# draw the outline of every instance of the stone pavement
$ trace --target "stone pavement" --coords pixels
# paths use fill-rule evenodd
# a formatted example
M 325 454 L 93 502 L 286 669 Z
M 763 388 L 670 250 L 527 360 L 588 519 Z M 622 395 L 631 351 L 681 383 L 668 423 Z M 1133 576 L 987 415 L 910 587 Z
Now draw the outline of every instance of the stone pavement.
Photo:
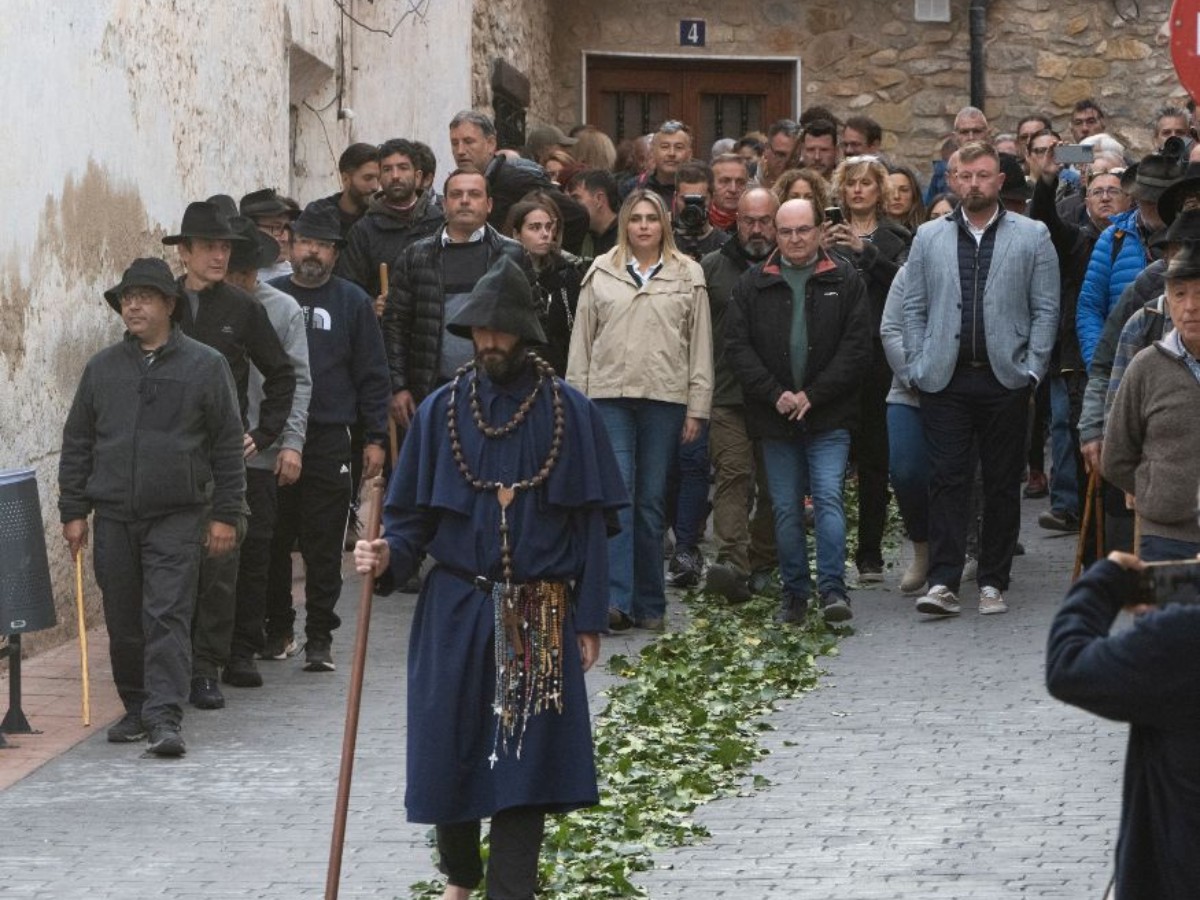
M 967 591 L 962 618 L 925 622 L 891 589 L 855 591 L 856 635 L 843 641 L 822 688 L 778 710 L 764 738 L 771 752 L 756 769 L 774 784 L 756 795 L 713 803 L 698 812 L 713 837 L 702 844 L 658 855 L 658 868 L 638 878 L 654 898 L 987 898 L 1099 898 L 1111 868 L 1124 746 L 1124 730 L 1053 702 L 1042 687 L 1042 654 L 1047 627 L 1069 574 L 1073 540 L 1040 533 L 1033 520 L 1043 503 L 1027 505 L 1023 536 L 1030 553 L 1016 562 L 1009 615 L 980 618 Z M 335 644 L 336 674 L 303 673 L 299 660 L 261 664 L 268 684 L 261 690 L 228 689 L 226 710 L 186 714 L 187 756 L 178 761 L 140 758 L 139 747 L 106 744 L 102 730 L 0 793 L 3 897 L 104 900 L 320 897 L 324 887 L 358 588 L 351 577 L 340 604 L 346 620 Z M 375 600 L 341 891 L 342 898 L 408 898 L 408 884 L 432 874 L 425 827 L 403 821 L 404 646 L 414 598 L 399 595 Z M 648 636 L 637 633 L 607 639 L 604 652 L 636 653 Z M 595 671 L 588 682 L 596 692 L 612 681 Z M 26 665 L 27 684 L 36 681 L 37 659 Z

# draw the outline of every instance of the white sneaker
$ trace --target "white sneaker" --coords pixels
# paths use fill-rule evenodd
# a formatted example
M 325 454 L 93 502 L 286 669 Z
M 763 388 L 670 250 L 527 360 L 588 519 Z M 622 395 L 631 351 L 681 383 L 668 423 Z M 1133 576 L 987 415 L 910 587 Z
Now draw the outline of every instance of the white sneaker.
M 979 611 L 981 615 L 988 615 L 1006 613 L 1008 608 L 1001 592 L 997 587 L 985 586 L 980 590 L 979 605 Z
M 960 614 L 961 606 L 955 594 L 945 585 L 936 584 L 931 587 L 926 595 L 918 599 L 916 603 L 917 611 L 928 615 L 941 616 L 951 616 Z

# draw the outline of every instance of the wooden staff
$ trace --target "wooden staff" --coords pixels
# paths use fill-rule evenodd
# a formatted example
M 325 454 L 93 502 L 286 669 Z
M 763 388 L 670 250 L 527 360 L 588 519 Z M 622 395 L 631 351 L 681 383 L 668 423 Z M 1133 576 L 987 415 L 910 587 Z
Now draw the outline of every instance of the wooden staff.
M 83 547 L 76 552 L 75 561 L 76 601 L 79 636 L 82 682 L 82 724 L 86 727 L 90 727 L 90 697 L 89 664 L 87 632 L 84 609 L 83 586 Z
M 333 829 L 325 894 L 325 900 L 337 900 L 359 716 L 374 587 L 374 576 L 363 576 L 352 665 Z M 367 484 L 366 540 L 373 541 L 379 537 L 382 499 L 384 484 L 382 477 L 376 476 Z
M 394 471 L 398 456 L 399 445 L 397 427 L 395 422 L 389 411 L 388 420 L 389 453 L 390 467 Z M 380 295 L 386 297 L 389 291 L 388 264 L 382 261 L 379 266 Z M 384 310 L 378 309 L 377 313 L 381 318 Z
M 1088 530 L 1092 520 L 1094 509 L 1093 502 L 1098 486 L 1098 472 L 1094 469 L 1089 475 L 1086 491 L 1084 510 L 1078 538 L 1072 577 L 1072 583 L 1080 576 L 1086 544 L 1089 538 Z M 1097 551 L 1097 559 L 1101 558 L 1100 549 L 1098 546 Z

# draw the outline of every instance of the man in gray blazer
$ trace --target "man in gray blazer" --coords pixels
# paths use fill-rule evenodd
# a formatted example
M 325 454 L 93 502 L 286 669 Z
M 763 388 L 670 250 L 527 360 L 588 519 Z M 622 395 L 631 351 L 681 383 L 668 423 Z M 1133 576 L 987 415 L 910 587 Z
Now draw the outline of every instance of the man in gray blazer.
M 904 298 L 904 348 L 911 386 L 920 392 L 921 413 L 930 449 L 929 593 L 917 601 L 918 612 L 941 616 L 957 615 L 961 610 L 957 595 L 963 571 L 974 445 L 978 445 L 985 499 L 978 577 L 981 614 L 1006 613 L 1004 597 L 1019 531 L 1020 489 L 1030 391 L 1045 374 L 1058 326 L 1059 286 L 1055 253 L 1045 225 L 1005 210 L 998 200 L 1004 178 L 993 146 L 975 141 L 960 148 L 957 178 L 963 204 L 950 215 L 919 227 L 908 258 Z

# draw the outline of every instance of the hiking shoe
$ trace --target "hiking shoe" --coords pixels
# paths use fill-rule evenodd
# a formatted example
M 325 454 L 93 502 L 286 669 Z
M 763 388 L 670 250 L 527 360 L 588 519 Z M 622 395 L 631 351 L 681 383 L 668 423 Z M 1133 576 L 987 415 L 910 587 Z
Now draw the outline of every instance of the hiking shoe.
M 807 617 L 809 602 L 807 597 L 801 597 L 785 593 L 782 598 L 779 607 L 774 616 L 774 621 L 781 624 L 801 625 Z
M 1045 497 L 1049 494 L 1048 480 L 1046 474 L 1040 471 L 1030 470 L 1027 483 L 1023 491 L 1023 496 L 1028 499 L 1036 499 Z
M 858 579 L 860 583 L 881 583 L 884 579 L 883 566 L 882 562 L 870 561 L 865 561 L 857 565 L 858 575 Z
M 293 633 L 280 634 L 282 635 L 267 636 L 263 649 L 259 654 L 259 658 L 265 660 L 285 660 L 295 655 L 298 651 L 298 646 Z
M 194 677 L 191 681 L 191 687 L 189 697 L 189 702 L 198 709 L 211 710 L 219 709 L 225 707 L 225 700 L 216 679 L 207 677 Z
M 670 579 L 672 586 L 680 588 L 691 588 L 697 586 L 700 582 L 703 566 L 703 558 L 697 549 L 691 548 L 680 548 L 675 552 L 669 565 Z
M 263 686 L 263 679 L 253 659 L 246 657 L 235 657 L 230 659 L 222 674 L 222 681 L 226 684 L 238 687 L 248 688 L 259 687 Z
M 961 607 L 957 597 L 946 585 L 933 585 L 927 594 L 916 601 L 916 608 L 918 612 L 935 616 L 949 616 L 960 615 Z
M 852 618 L 852 613 L 849 598 L 837 591 L 830 591 L 820 597 L 819 604 L 822 616 L 827 623 L 835 623 L 847 621 Z
M 1041 512 L 1038 517 L 1038 524 L 1042 529 L 1071 533 L 1078 533 L 1080 524 L 1078 516 L 1068 512 L 1060 512 L 1053 509 Z
M 331 641 L 309 639 L 306 645 L 305 651 L 306 660 L 303 669 L 309 672 L 331 672 L 335 670 L 331 649 Z
M 629 615 L 614 607 L 610 607 L 609 612 L 609 630 L 612 632 L 625 632 L 632 628 L 634 624 L 633 620 Z
M 131 743 L 140 742 L 146 739 L 148 733 L 139 713 L 127 712 L 120 720 L 107 730 L 107 740 L 112 743 Z
M 740 603 L 748 601 L 752 596 L 747 580 L 740 572 L 731 566 L 720 563 L 715 563 L 707 569 L 704 585 L 704 592 L 718 595 L 730 603 Z
M 1003 614 L 1009 610 L 1000 590 L 992 585 L 981 588 L 979 600 L 979 611 L 981 615 Z
M 775 579 L 776 569 L 772 567 L 761 567 L 752 572 L 748 581 L 748 587 L 753 595 L 768 595 L 773 594 L 778 595 L 778 586 Z
M 178 757 L 186 754 L 186 747 L 182 737 L 180 727 L 172 722 L 159 722 L 150 726 L 148 751 L 152 754 L 165 757 Z

